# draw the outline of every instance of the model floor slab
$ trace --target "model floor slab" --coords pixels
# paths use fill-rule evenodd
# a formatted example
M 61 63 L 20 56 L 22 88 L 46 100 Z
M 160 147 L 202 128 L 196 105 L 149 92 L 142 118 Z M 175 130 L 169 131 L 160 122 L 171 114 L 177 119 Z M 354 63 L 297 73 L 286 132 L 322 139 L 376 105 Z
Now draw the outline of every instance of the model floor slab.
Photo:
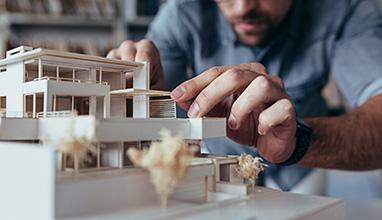
M 144 206 L 106 213 L 101 213 L 85 216 L 81 216 L 70 218 L 63 218 L 59 220 L 100 220 L 139 219 L 252 219 L 261 220 L 265 219 L 282 220 L 300 219 L 319 220 L 325 219 L 340 220 L 345 220 L 344 204 L 338 199 L 282 192 L 271 189 L 261 187 L 257 187 L 251 195 L 242 197 L 232 196 L 232 198 L 220 198 L 216 199 L 210 198 L 211 201 L 207 203 L 194 203 L 170 200 L 168 208 L 164 209 L 156 202 Z M 210 193 L 212 198 L 216 194 Z

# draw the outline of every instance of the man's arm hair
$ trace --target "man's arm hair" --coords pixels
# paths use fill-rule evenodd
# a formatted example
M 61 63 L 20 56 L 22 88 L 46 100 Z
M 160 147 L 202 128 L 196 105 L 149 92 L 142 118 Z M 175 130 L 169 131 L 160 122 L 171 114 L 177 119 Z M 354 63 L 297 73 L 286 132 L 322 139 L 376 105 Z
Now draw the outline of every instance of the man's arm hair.
M 352 170 L 366 170 L 382 168 L 382 95 L 378 95 L 368 100 L 366 103 L 344 115 L 336 117 L 323 117 L 306 119 L 306 122 L 312 126 L 313 130 L 313 134 L 309 150 L 299 164 L 312 167 Z

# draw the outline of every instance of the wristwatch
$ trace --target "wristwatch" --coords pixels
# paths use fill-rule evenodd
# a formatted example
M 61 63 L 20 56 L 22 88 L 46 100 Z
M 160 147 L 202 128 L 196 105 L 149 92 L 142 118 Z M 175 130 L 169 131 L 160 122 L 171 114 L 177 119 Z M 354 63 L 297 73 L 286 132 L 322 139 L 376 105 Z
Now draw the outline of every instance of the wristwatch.
M 296 123 L 297 121 L 297 127 L 295 137 L 296 135 L 296 145 L 294 151 L 290 157 L 284 162 L 276 164 L 276 165 L 287 166 L 295 164 L 301 160 L 303 158 L 307 151 L 309 147 L 311 140 L 313 131 L 311 127 L 305 122 L 301 119 L 297 117 Z

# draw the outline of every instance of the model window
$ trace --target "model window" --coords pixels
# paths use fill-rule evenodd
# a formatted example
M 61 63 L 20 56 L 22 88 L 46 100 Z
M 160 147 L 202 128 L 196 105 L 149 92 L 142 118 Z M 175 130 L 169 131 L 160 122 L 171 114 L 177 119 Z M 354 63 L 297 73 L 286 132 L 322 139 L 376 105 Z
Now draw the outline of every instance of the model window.
M 1 96 L 0 99 L 0 109 L 4 109 L 5 111 L 6 107 L 6 97 L 5 96 Z

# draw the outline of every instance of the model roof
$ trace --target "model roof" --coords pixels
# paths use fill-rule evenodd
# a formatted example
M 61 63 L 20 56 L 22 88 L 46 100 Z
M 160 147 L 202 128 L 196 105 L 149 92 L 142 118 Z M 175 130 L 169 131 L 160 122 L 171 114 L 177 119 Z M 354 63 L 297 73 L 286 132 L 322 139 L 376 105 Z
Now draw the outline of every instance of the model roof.
M 69 52 L 52 50 L 39 48 L 35 49 L 28 47 L 22 46 L 7 52 L 7 58 L 0 60 L 0 68 L 5 66 L 16 62 L 34 59 L 42 58 L 47 59 L 50 61 L 55 60 L 58 62 L 62 62 L 63 59 L 70 59 L 71 61 L 75 60 L 75 64 L 79 62 L 93 64 L 93 65 L 97 64 L 99 65 L 100 63 L 105 65 L 112 66 L 116 69 L 118 67 L 125 70 L 132 70 L 138 67 L 143 66 L 143 63 L 137 62 L 121 61 L 123 60 L 112 59 L 90 55 L 87 55 Z

